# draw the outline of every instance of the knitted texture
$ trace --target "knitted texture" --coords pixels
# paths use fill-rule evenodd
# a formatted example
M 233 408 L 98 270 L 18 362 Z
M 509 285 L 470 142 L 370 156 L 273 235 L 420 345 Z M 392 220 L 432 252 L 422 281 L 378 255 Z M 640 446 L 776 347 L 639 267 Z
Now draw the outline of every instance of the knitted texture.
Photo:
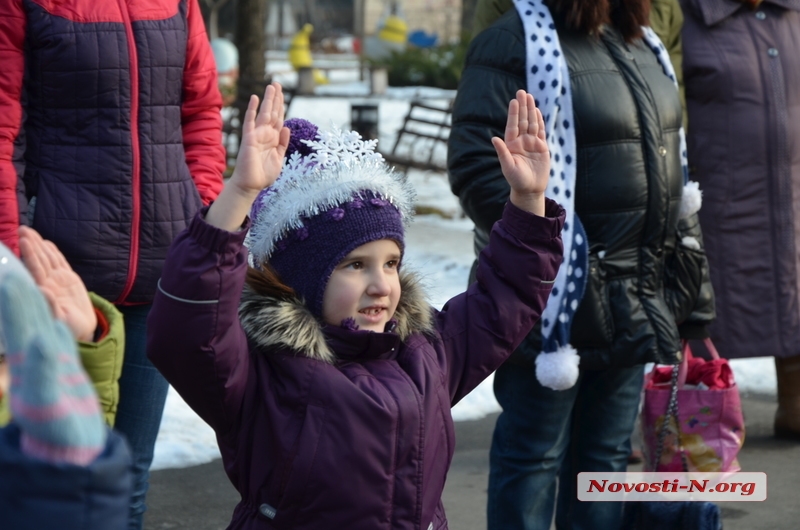
M 49 462 L 88 465 L 103 451 L 107 434 L 94 388 L 80 365 L 75 340 L 65 324 L 54 320 L 44 297 L 30 279 L 17 271 L 13 271 L 0 278 L 0 318 L 11 376 L 10 403 L 13 420 L 21 430 L 21 447 L 26 454 Z
M 301 295 L 314 316 L 321 316 L 323 294 L 329 278 L 337 264 L 355 248 L 375 240 L 390 239 L 396 241 L 402 251 L 404 247 L 404 226 L 410 219 L 413 211 L 414 191 L 403 175 L 394 171 L 375 150 L 376 141 L 362 141 L 358 133 L 336 129 L 318 132 L 316 126 L 304 120 L 288 120 L 287 125 L 292 133 L 284 169 L 274 185 L 261 192 L 251 210 L 252 227 L 246 242 L 251 254 L 251 265 L 258 266 L 266 261 L 276 270 L 282 281 Z M 310 152 L 296 147 L 302 143 Z
M 564 262 L 558 273 L 541 320 L 542 340 L 542 354 L 552 358 L 537 357 L 537 379 L 544 386 L 558 391 L 573 387 L 578 377 L 579 355 L 569 344 L 572 322 L 585 292 L 588 268 L 588 243 L 585 232 L 574 207 L 577 170 L 577 149 L 568 63 L 562 52 L 555 24 L 545 0 L 513 0 L 524 29 L 527 55 L 526 76 L 528 92 L 534 95 L 537 106 L 543 114 L 551 164 L 550 180 L 545 195 L 563 206 L 567 214 L 562 234 Z M 678 86 L 666 49 L 652 29 L 643 26 L 643 40 L 654 53 L 665 74 Z M 688 178 L 684 130 L 679 130 L 681 158 L 685 183 Z M 695 201 L 693 197 L 686 201 L 686 208 L 699 207 L 699 192 Z M 689 185 L 684 191 L 692 191 Z
M 314 124 L 306 120 L 299 118 L 293 118 L 285 121 L 284 125 L 290 130 L 290 140 L 284 158 L 289 159 L 296 151 L 303 157 L 310 156 L 313 152 L 313 148 L 307 144 L 304 140 L 313 140 L 317 137 L 318 131 L 318 127 Z

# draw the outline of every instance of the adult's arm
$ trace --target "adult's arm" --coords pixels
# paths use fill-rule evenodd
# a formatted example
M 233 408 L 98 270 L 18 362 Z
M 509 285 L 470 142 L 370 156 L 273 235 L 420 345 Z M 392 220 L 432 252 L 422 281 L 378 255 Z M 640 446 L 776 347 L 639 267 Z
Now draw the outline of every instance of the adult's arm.
M 441 359 L 448 380 L 452 404 L 455 404 L 502 364 L 527 335 L 538 320 L 546 304 L 561 261 L 563 250 L 561 236 L 565 215 L 561 205 L 546 199 L 544 218 L 519 209 L 509 202 L 505 207 L 501 221 L 495 224 L 488 246 L 480 254 L 476 280 L 466 292 L 451 299 L 436 316 L 436 326 L 442 338 Z
M 21 178 L 14 163 L 15 149 L 22 146 L 15 144 L 21 129 L 23 112 L 21 102 L 24 67 L 24 45 L 26 26 L 26 19 L 21 0 L 7 0 L 0 3 L 0 63 L 2 67 L 0 74 L 0 240 L 19 255 L 18 230 L 22 213 L 25 209 L 24 198 L 18 191 L 21 187 Z
M 513 7 L 513 0 L 478 0 L 475 7 L 472 24 L 472 33 L 473 37 L 477 35 L 490 26 L 500 17 Z
M 694 278 L 699 278 L 699 286 L 691 281 L 677 281 L 678 286 L 692 286 L 692 292 L 682 294 L 693 300 L 691 311 L 685 319 L 678 324 L 679 333 L 682 339 L 703 339 L 709 336 L 707 327 L 716 316 L 714 293 L 710 278 L 709 267 L 705 254 L 699 216 L 695 213 L 687 218 L 679 220 L 678 235 L 679 240 L 687 237 L 693 239 L 700 245 L 698 249 L 685 249 L 678 240 L 679 247 L 677 251 L 690 254 L 689 258 L 684 259 L 685 269 L 676 272 Z
M 218 86 L 216 67 L 197 0 L 189 0 L 187 17 L 189 26 L 189 31 L 183 77 L 183 102 L 181 108 L 181 115 L 184 147 L 187 164 L 202 201 L 205 206 L 215 199 L 223 187 L 222 175 L 226 167 L 226 153 L 222 143 L 222 122 L 221 115 L 222 99 Z
M 159 285 L 147 323 L 147 347 L 148 357 L 192 409 L 221 435 L 230 430 L 238 413 L 250 369 L 247 341 L 238 319 L 238 306 L 245 279 L 247 264 L 247 252 L 243 244 L 247 228 L 232 233 L 215 227 L 205 221 L 207 206 L 197 214 L 189 226 L 175 240 L 168 251 Z
M 677 80 L 680 100 L 683 111 L 683 123 L 684 129 L 688 126 L 682 64 L 682 41 L 681 32 L 684 21 L 683 13 L 678 0 L 651 0 L 650 23 L 653 30 L 659 37 L 667 49 Z

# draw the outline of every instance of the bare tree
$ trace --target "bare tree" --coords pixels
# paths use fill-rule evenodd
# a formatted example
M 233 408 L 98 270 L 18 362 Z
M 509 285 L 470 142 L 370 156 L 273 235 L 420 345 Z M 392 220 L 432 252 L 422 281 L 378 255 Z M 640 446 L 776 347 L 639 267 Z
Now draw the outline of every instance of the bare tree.
M 209 14 L 207 27 L 210 39 L 214 39 L 219 37 L 218 21 L 219 11 L 230 0 L 203 0 Z
M 467 34 L 471 34 L 472 30 L 473 18 L 477 2 L 477 0 L 462 0 L 461 23 L 461 27 L 462 35 Z
M 238 116 L 243 117 L 251 94 L 263 97 L 265 87 L 269 82 L 266 73 L 266 47 L 265 40 L 266 2 L 262 0 L 238 0 L 236 16 L 236 32 L 234 41 L 239 53 L 239 75 L 237 87 L 237 98 L 234 106 L 238 109 Z

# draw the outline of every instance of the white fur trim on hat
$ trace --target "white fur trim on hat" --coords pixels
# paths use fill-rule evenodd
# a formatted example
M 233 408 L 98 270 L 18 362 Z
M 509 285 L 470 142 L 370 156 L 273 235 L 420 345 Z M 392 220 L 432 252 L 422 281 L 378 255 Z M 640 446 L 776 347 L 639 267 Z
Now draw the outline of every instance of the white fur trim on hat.
M 576 350 L 570 345 L 558 347 L 557 352 L 547 353 L 540 353 L 536 358 L 536 376 L 538 380 L 543 386 L 556 390 L 564 390 L 572 387 L 577 381 L 579 373 L 578 369 L 580 360 Z
M 351 200 L 367 191 L 391 203 L 400 213 L 405 224 L 409 223 L 414 211 L 415 192 L 405 175 L 396 171 L 386 163 L 381 155 L 375 151 L 376 140 L 363 141 L 358 133 L 333 127 L 332 131 L 319 131 L 316 141 L 302 140 L 315 151 L 304 158 L 297 151 L 286 161 L 280 176 L 272 186 L 260 194 L 251 211 L 252 227 L 245 243 L 256 263 L 263 261 L 271 255 L 277 242 L 290 231 L 302 227 L 304 217 L 312 217 Z

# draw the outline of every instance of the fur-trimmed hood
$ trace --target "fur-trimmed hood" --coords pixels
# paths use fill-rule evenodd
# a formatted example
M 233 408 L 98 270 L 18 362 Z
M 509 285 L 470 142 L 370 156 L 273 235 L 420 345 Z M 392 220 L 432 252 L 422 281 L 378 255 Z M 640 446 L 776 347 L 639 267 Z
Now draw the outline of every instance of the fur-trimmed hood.
M 275 348 L 288 348 L 310 358 L 333 363 L 337 357 L 327 343 L 323 329 L 324 324 L 311 313 L 302 300 L 296 297 L 283 299 L 261 295 L 246 285 L 243 291 L 239 308 L 239 317 L 246 335 L 256 346 L 264 350 Z M 403 271 L 400 275 L 401 294 L 397 309 L 393 318 L 398 323 L 394 331 L 403 342 L 412 334 L 430 332 L 433 328 L 430 307 L 417 275 Z

